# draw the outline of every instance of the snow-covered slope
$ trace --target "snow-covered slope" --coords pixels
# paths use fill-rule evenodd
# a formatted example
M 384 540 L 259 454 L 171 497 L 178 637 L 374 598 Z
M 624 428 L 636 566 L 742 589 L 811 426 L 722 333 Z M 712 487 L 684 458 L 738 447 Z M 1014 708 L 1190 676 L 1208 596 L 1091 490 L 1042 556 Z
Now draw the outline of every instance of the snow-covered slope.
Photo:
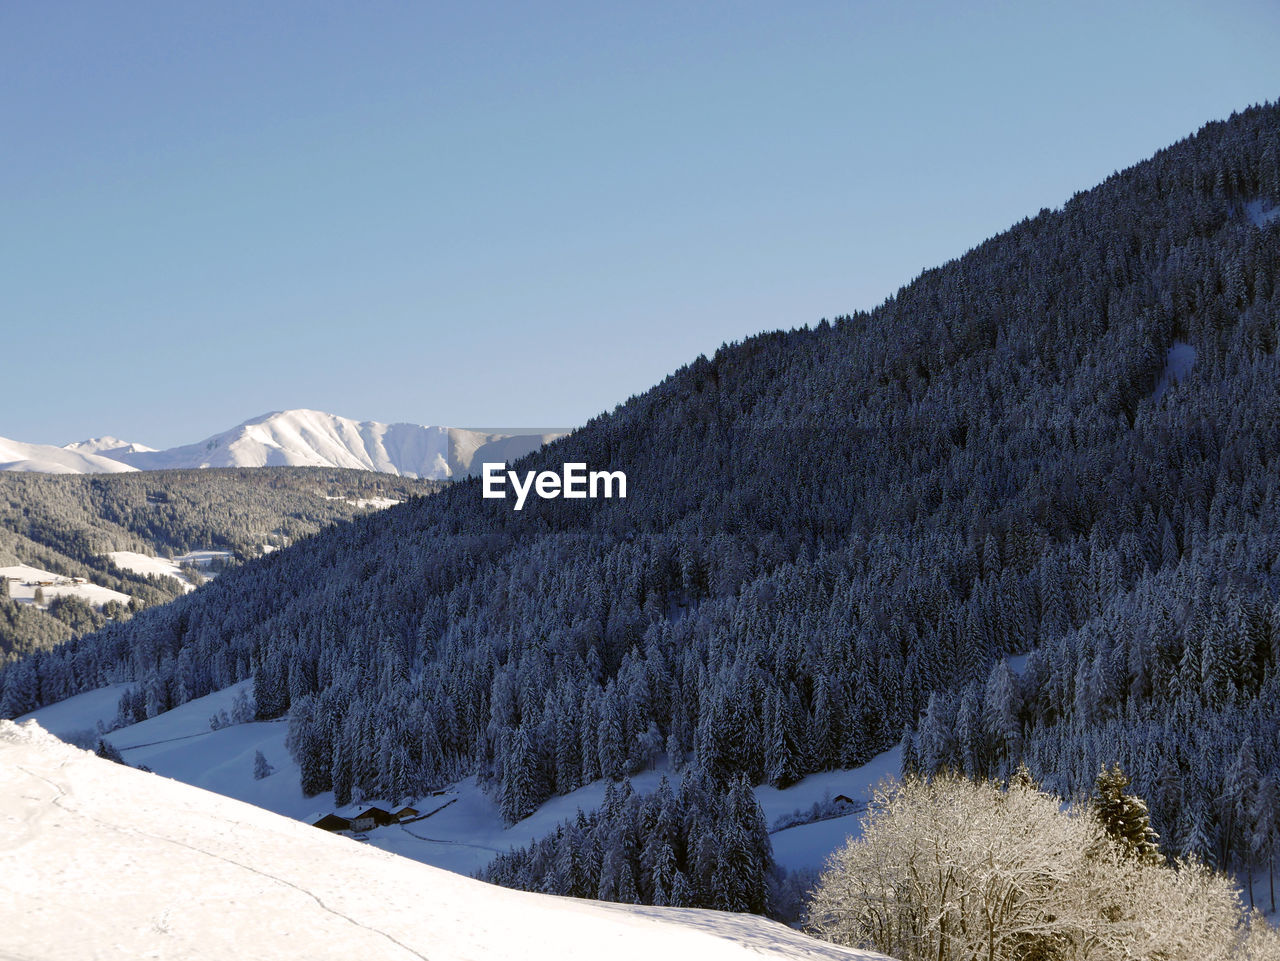
M 178 564 L 173 559 L 156 557 L 131 551 L 110 551 L 106 555 L 119 568 L 143 575 L 154 575 L 170 577 L 182 584 L 185 593 L 196 588 Z
M 102 437 L 94 438 L 66 445 L 61 449 L 76 452 L 101 454 L 109 456 L 139 452 L 150 452 L 155 450 L 144 445 L 128 442 L 108 435 Z
M 93 757 L 48 735 L 36 725 L 0 721 L 0 956 L 46 961 L 91 958 L 353 959 L 553 959 L 751 958 L 843 959 L 876 957 L 816 941 L 760 917 L 687 909 L 640 908 L 509 891 L 407 860 L 229 799 Z
M 128 763 L 305 822 L 335 810 L 332 791 L 308 797 L 301 792 L 299 769 L 286 747 L 288 721 L 252 721 L 211 729 L 210 718 L 221 711 L 233 715 L 236 698 L 252 694 L 251 679 L 112 732 L 105 736 Z M 369 833 L 370 845 L 437 867 L 472 875 L 500 853 L 538 840 L 580 810 L 596 810 L 604 799 L 605 781 L 596 781 L 569 794 L 552 798 L 516 825 L 506 825 L 495 802 L 470 777 L 452 785 L 439 797 L 365 800 L 392 808 L 408 802 L 424 812 L 448 804 L 430 819 L 416 824 L 387 826 Z M 858 768 L 812 774 L 781 791 L 763 784 L 754 790 L 771 830 L 781 818 L 843 794 L 855 800 L 853 814 L 771 832 L 774 859 L 789 870 L 822 868 L 828 857 L 859 831 L 861 811 L 879 780 L 897 775 L 901 768 L 900 748 L 895 747 Z M 41 708 L 18 720 L 35 720 L 44 729 L 76 744 L 91 745 L 117 715 L 120 697 L 131 685 L 117 684 Z M 630 777 L 634 790 L 642 794 L 653 791 L 664 774 L 677 786 L 682 776 L 660 761 L 657 768 Z M 262 779 L 253 777 L 255 754 L 261 752 L 276 772 Z M 363 805 L 355 804 L 338 812 L 349 816 Z
M 508 432 L 358 421 L 314 410 L 290 410 L 266 414 L 199 442 L 159 451 L 106 436 L 61 447 L 21 443 L 0 438 L 0 469 L 80 473 L 177 468 L 284 466 L 311 466 L 362 469 L 430 479 L 443 479 L 471 474 L 484 460 L 511 462 L 564 433 L 560 431 Z
M 76 597 L 97 608 L 111 601 L 128 604 L 132 598 L 127 594 L 60 574 L 23 564 L 0 567 L 0 577 L 8 580 L 9 597 L 18 603 L 29 604 L 35 603 L 36 590 L 41 591 L 46 602 L 59 597 Z

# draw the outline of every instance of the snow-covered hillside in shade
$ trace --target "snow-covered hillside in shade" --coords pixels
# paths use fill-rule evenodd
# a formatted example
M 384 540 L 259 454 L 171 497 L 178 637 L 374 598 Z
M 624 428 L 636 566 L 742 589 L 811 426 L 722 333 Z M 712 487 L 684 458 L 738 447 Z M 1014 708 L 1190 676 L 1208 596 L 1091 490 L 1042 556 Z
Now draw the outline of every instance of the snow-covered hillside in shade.
M 215 714 L 234 716 L 236 699 L 252 694 L 251 679 L 105 735 L 128 763 L 308 823 L 336 809 L 331 790 L 308 798 L 301 791 L 299 769 L 286 747 L 288 720 L 235 722 L 214 730 L 209 721 Z M 596 781 L 566 795 L 553 797 L 520 822 L 506 826 L 496 803 L 470 777 L 449 786 L 439 797 L 371 799 L 336 810 L 348 817 L 372 802 L 393 810 L 405 802 L 433 815 L 413 824 L 384 826 L 368 832 L 369 845 L 431 865 L 472 876 L 497 855 L 538 840 L 580 810 L 593 811 L 604 801 L 605 781 Z M 900 748 L 895 747 L 857 768 L 812 774 L 783 790 L 760 784 L 754 790 L 768 825 L 775 860 L 788 870 L 821 870 L 829 856 L 860 831 L 860 817 L 876 783 L 901 771 Z M 99 730 L 112 727 L 121 696 L 132 685 L 116 684 L 38 709 L 18 720 L 33 720 L 50 733 L 84 746 L 96 743 Z M 854 801 L 849 813 L 813 823 L 773 830 L 781 819 L 843 794 Z M 632 789 L 643 795 L 655 790 L 664 774 L 677 786 L 682 777 L 661 760 L 656 768 L 631 776 Z M 254 778 L 254 759 L 259 751 L 275 771 L 268 778 Z
M 560 431 L 493 431 L 354 420 L 315 410 L 290 410 L 266 414 L 198 442 L 160 451 L 107 436 L 62 447 L 21 443 L 0 438 L 0 469 L 71 473 L 184 468 L 284 466 L 305 466 L 361 469 L 428 479 L 445 479 L 477 472 L 482 461 L 513 461 L 564 433 Z
M 94 757 L 61 742 L 35 725 L 0 721 L 0 956 L 42 961 L 128 958 L 326 959 L 564 959 L 795 958 L 815 961 L 877 957 L 809 939 L 789 928 L 757 917 L 698 910 L 622 906 L 510 891 L 413 862 L 236 801 Z

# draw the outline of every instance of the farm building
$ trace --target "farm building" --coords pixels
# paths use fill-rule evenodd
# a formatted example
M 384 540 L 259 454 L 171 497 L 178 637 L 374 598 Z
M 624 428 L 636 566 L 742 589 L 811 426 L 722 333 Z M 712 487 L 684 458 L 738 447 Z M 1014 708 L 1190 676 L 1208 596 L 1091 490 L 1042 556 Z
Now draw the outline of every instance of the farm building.
M 376 826 L 381 826 L 393 823 L 397 818 L 381 807 L 371 806 L 362 811 L 351 818 L 351 828 L 356 831 L 367 831 Z
M 352 821 L 348 819 L 332 813 L 329 813 L 313 822 L 313 826 L 329 831 L 340 831 L 352 829 Z

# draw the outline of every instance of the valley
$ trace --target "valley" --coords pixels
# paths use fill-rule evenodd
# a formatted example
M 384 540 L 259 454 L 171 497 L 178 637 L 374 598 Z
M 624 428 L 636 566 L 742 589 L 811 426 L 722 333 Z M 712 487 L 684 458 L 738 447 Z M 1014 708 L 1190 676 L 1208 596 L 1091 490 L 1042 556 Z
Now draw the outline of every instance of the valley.
M 8 588 L 7 600 L 0 591 L 0 660 L 51 646 L 190 591 L 232 565 L 260 557 L 335 523 L 439 490 L 441 483 L 365 471 L 287 467 L 102 473 L 87 475 L 0 471 L 0 572 Z
M 209 719 L 220 712 L 234 713 L 236 699 L 251 696 L 253 684 L 245 682 L 195 700 L 155 717 L 116 728 L 119 701 L 130 685 L 114 685 L 80 695 L 20 717 L 65 740 L 91 751 L 101 737 L 107 739 L 128 764 L 310 824 L 331 812 L 347 817 L 374 804 L 393 811 L 407 804 L 433 815 L 409 824 L 383 826 L 367 832 L 367 844 L 426 864 L 467 875 L 475 875 L 498 855 L 540 839 L 580 811 L 592 812 L 602 805 L 606 784 L 600 780 L 548 801 L 516 824 L 506 824 L 495 801 L 470 777 L 423 796 L 371 797 L 337 806 L 331 790 L 307 798 L 299 788 L 300 770 L 287 748 L 288 721 L 243 721 L 212 729 Z M 878 781 L 899 775 L 902 755 L 896 747 L 855 769 L 817 773 L 783 789 L 760 784 L 754 792 L 770 825 L 843 793 L 864 804 Z M 832 853 L 858 831 L 858 811 L 843 816 L 775 831 L 770 836 L 775 860 L 789 871 L 818 872 Z M 628 778 L 637 794 L 652 793 L 663 777 L 678 786 L 683 775 L 661 757 L 651 767 Z M 275 770 L 268 778 L 254 778 L 254 757 L 260 752 Z

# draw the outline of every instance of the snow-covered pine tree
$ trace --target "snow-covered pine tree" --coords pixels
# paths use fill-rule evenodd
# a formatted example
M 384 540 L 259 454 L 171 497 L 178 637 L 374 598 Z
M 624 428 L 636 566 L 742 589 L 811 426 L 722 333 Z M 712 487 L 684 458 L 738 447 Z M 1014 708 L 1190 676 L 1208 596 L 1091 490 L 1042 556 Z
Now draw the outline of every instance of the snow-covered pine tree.
M 1125 792 L 1131 782 L 1116 763 L 1110 768 L 1098 772 L 1090 802 L 1090 807 L 1109 835 L 1131 856 L 1141 861 L 1154 862 L 1159 860 L 1158 838 L 1151 826 L 1146 803 L 1139 796 Z
M 275 768 L 268 762 L 261 750 L 255 752 L 253 764 L 253 776 L 255 780 L 261 780 L 271 775 L 275 772 Z
M 787 699 L 775 689 L 768 697 L 769 722 L 766 727 L 765 761 L 766 767 L 766 776 L 771 784 L 779 788 L 784 788 L 796 782 L 801 777 L 804 766 L 798 729 Z
M 1276 910 L 1274 877 L 1275 861 L 1280 834 L 1280 789 L 1277 785 L 1276 775 L 1268 774 L 1260 779 L 1254 801 L 1251 822 L 1250 850 L 1253 862 L 1264 864 L 1267 870 L 1270 896 L 1270 910 L 1273 914 Z

